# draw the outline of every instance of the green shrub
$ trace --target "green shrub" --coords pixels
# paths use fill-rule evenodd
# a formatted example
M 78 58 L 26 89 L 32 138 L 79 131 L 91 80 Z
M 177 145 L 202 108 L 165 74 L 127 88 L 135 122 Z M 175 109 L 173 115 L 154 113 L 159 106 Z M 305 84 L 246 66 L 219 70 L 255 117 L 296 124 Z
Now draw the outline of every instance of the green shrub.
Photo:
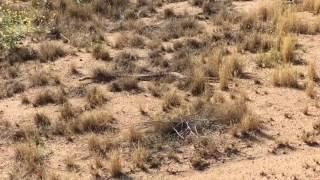
M 26 12 L 22 11 L 18 11 L 12 10 L 6 7 L 1 7 L 0 5 L 0 30 L 1 28 L 0 35 L 0 44 L 2 44 L 7 48 L 12 48 L 16 46 L 16 44 L 20 42 L 28 32 L 30 32 L 33 30 L 32 25 L 32 18 L 30 18 Z

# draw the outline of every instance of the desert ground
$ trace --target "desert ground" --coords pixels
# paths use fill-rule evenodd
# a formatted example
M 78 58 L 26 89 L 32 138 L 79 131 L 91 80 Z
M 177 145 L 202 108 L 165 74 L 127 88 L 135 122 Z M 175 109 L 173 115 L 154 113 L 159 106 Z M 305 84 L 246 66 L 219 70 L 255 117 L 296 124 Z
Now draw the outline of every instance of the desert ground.
M 0 179 L 83 180 L 92 179 L 194 179 L 249 180 L 253 179 L 314 180 L 320 179 L 320 69 L 320 0 L 285 1 L 281 0 L 81 0 L 0 0 Z

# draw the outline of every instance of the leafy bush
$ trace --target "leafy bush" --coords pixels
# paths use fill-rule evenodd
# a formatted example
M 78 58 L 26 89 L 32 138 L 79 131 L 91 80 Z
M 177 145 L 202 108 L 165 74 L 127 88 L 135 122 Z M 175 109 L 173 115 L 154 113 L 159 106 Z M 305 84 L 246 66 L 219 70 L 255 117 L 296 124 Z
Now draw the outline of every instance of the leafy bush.
M 0 7 L 0 30 L 1 28 L 0 35 L 0 44 L 2 44 L 7 48 L 12 48 L 16 46 L 16 44 L 20 42 L 28 32 L 31 32 L 32 28 L 32 18 L 28 17 L 28 15 L 26 12 L 22 11 L 11 10 L 10 8 L 4 7 Z

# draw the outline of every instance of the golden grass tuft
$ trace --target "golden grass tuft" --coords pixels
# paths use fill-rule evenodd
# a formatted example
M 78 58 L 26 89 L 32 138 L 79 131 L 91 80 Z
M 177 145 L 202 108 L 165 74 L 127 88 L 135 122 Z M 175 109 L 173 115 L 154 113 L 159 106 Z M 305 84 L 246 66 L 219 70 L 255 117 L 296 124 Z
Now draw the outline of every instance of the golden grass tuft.
M 221 90 L 226 90 L 228 89 L 228 85 L 230 78 L 235 77 L 243 76 L 244 70 L 243 71 L 244 64 L 235 56 L 237 55 L 233 55 L 227 59 L 223 63 L 220 68 L 219 72 L 220 86 Z
M 319 75 L 318 77 L 316 63 L 317 62 L 313 61 L 309 63 L 308 70 L 308 76 L 309 80 L 315 81 L 319 80 Z
M 278 64 L 281 63 L 282 59 L 281 54 L 279 51 L 275 50 L 271 50 L 269 53 L 258 55 L 256 62 L 257 66 L 261 68 L 272 68 Z
M 64 57 L 66 55 L 66 51 L 63 49 L 61 44 L 54 42 L 48 42 L 41 44 L 39 51 L 40 57 L 40 61 L 43 62 L 53 61 L 61 57 Z
M 278 66 L 274 71 L 272 77 L 272 81 L 275 86 L 291 87 L 296 88 L 298 87 L 298 79 L 297 72 L 293 69 L 291 65 L 286 64 L 284 65 Z
M 320 1 L 318 0 L 304 0 L 302 5 L 302 9 L 305 11 L 309 11 L 315 14 L 319 14 L 320 12 Z
M 138 167 L 143 169 L 144 168 L 146 163 L 149 159 L 150 158 L 150 154 L 148 150 L 144 147 L 142 145 L 138 145 L 133 151 L 132 156 L 134 164 Z
M 71 121 L 69 120 L 76 118 L 78 114 L 78 109 L 74 107 L 73 106 L 72 104 L 67 102 L 63 104 L 59 111 L 60 112 L 60 116 L 63 120 L 67 121 Z
M 96 59 L 100 59 L 105 61 L 109 61 L 112 60 L 112 59 L 109 53 L 108 48 L 107 50 L 104 46 L 100 45 L 96 45 L 98 46 L 95 46 L 92 53 L 93 55 Z
M 251 112 L 247 112 L 241 119 L 239 124 L 236 127 L 234 131 L 235 135 L 240 136 L 242 136 L 249 133 L 251 131 L 255 131 L 260 129 L 261 125 L 260 121 L 258 120 L 257 115 L 256 115 Z
M 37 72 L 31 75 L 30 77 L 30 81 L 31 87 L 43 86 L 52 85 L 59 85 L 61 83 L 59 77 L 43 71 L 41 72 Z
M 113 127 L 111 125 L 114 121 L 115 120 L 111 114 L 107 112 L 103 111 L 90 111 L 92 112 L 87 112 L 81 115 L 78 120 L 75 120 L 73 125 L 73 129 L 77 132 L 81 133 L 82 132 L 101 132 L 109 129 L 113 129 Z
M 47 127 L 51 125 L 51 121 L 49 117 L 46 114 L 42 113 L 36 113 L 34 117 L 34 121 L 35 123 L 38 128 L 42 128 Z
M 133 126 L 130 126 L 126 134 L 125 135 L 127 140 L 128 138 L 129 142 L 139 142 L 143 141 L 144 137 L 143 133 Z
M 123 164 L 120 154 L 120 152 L 115 150 L 114 151 L 110 153 L 110 170 L 109 168 L 112 177 L 119 177 L 122 173 L 122 169 L 123 167 L 122 162 Z
M 221 49 L 217 49 L 219 50 L 212 50 L 208 58 L 207 59 L 207 65 L 205 67 L 205 71 L 208 76 L 214 77 L 218 77 L 219 75 L 219 69 L 222 63 L 223 55 L 223 53 Z
M 88 147 L 90 152 L 93 152 L 100 156 L 104 157 L 106 155 L 105 153 L 111 149 L 113 147 L 114 143 L 111 138 L 102 139 L 95 135 L 95 134 L 91 135 L 91 136 L 88 141 Z
M 132 91 L 139 92 L 141 89 L 138 84 L 140 82 L 135 78 L 122 78 L 117 80 L 113 82 L 112 82 L 110 90 L 113 92 L 130 91 Z
M 92 108 L 96 108 L 94 107 L 102 106 L 108 99 L 105 95 L 103 90 L 101 88 L 97 87 L 94 87 L 90 89 L 89 90 L 87 93 L 87 98 L 86 96 L 89 106 Z
M 308 96 L 312 98 L 315 98 L 317 93 L 315 89 L 316 85 L 316 84 L 313 80 L 309 80 L 307 83 L 305 91 Z
M 64 160 L 64 162 L 68 171 L 73 171 L 79 169 L 79 165 L 76 164 L 74 156 L 69 156 L 71 155 L 67 156 Z
M 48 90 L 45 91 L 38 94 L 37 95 L 34 100 L 33 104 L 36 106 L 41 106 L 46 105 L 51 103 L 52 104 L 62 104 L 67 101 L 66 96 L 65 98 L 65 93 L 61 90 L 54 91 Z
M 296 40 L 292 35 L 288 35 L 284 37 L 283 38 L 281 43 L 280 52 L 281 50 L 282 59 L 285 63 L 294 62 L 296 57 L 295 52 L 294 53 L 296 46 Z
M 196 96 L 201 95 L 205 92 L 206 88 L 206 79 L 204 75 L 204 73 L 202 73 L 202 72 L 198 70 L 199 71 L 194 72 L 194 75 L 192 79 L 191 80 L 191 93 Z
M 29 172 L 33 172 L 40 168 L 40 167 L 43 163 L 44 158 L 40 151 L 36 146 L 36 145 L 29 143 L 24 143 L 16 145 L 15 150 L 15 158 L 17 162 L 21 162 L 25 169 L 26 168 Z
M 180 95 L 175 91 L 171 92 L 170 92 L 164 97 L 164 101 L 162 107 L 164 111 L 167 111 L 173 109 L 171 108 L 179 107 L 182 103 L 182 99 Z
M 111 73 L 109 69 L 109 68 L 103 66 L 99 66 L 99 67 L 94 68 L 92 72 L 92 78 L 97 82 L 109 82 L 115 79 L 115 78 L 114 74 Z

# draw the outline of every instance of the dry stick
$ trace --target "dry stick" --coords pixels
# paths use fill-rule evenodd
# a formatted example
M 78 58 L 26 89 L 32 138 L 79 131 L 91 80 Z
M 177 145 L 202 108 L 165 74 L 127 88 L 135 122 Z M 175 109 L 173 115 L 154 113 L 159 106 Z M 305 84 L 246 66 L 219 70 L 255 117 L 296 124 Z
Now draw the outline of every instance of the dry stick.
M 172 127 L 175 132 L 176 132 L 178 136 L 184 140 L 184 137 L 181 135 L 180 134 L 174 127 Z

